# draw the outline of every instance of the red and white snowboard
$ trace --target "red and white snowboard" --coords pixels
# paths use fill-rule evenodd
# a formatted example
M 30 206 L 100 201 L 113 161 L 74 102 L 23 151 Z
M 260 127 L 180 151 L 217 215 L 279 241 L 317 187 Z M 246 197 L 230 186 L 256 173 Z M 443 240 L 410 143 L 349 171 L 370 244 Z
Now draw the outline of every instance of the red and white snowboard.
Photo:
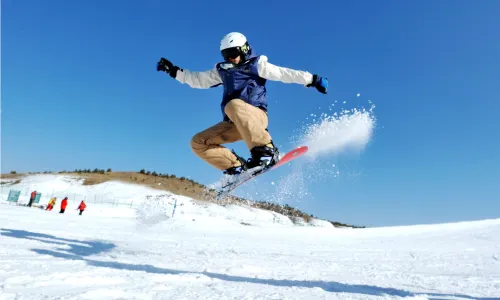
M 227 184 L 221 188 L 218 192 L 217 196 L 217 200 L 219 200 L 230 193 L 238 187 L 249 180 L 254 178 L 267 172 L 277 168 L 305 154 L 308 150 L 308 146 L 300 146 L 286 153 L 276 164 L 269 168 L 261 170 L 257 170 L 256 172 L 250 173 L 243 173 L 242 175 L 238 176 L 238 180 Z M 251 170 L 248 171 L 251 172 Z

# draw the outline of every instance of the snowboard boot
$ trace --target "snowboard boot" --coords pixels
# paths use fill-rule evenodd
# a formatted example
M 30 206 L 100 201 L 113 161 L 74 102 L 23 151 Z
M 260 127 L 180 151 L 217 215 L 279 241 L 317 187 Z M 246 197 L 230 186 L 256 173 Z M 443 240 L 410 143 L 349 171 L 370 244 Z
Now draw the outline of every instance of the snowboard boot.
M 252 169 L 256 167 L 261 167 L 264 169 L 271 167 L 276 164 L 279 160 L 279 153 L 278 148 L 275 147 L 271 140 L 271 143 L 263 146 L 259 146 L 255 147 L 250 150 L 251 156 L 246 163 L 246 169 Z
M 239 166 L 235 166 L 227 169 L 223 171 L 223 174 L 228 175 L 238 175 L 247 170 L 246 161 L 242 157 L 236 154 L 234 150 L 232 150 L 232 152 L 236 157 L 238 160 L 240 164 Z

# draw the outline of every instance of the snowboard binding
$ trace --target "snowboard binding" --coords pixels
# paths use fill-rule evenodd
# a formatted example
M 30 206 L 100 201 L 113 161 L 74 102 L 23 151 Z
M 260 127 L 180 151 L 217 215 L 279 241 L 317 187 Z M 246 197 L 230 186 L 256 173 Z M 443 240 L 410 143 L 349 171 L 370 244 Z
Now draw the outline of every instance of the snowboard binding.
M 300 146 L 286 153 L 284 156 L 280 157 L 277 148 L 273 153 L 272 157 L 267 164 L 259 164 L 253 168 L 248 168 L 248 162 L 246 165 L 246 170 L 237 175 L 234 175 L 234 177 L 224 183 L 221 188 L 217 192 L 216 200 L 219 200 L 226 196 L 239 186 L 249 180 L 281 166 L 305 154 L 308 150 L 308 146 Z
M 246 164 L 247 169 L 252 169 L 259 166 L 265 169 L 271 167 L 279 162 L 279 154 L 278 147 L 277 149 L 272 141 L 269 144 L 255 147 L 250 150 L 251 156 L 248 160 Z

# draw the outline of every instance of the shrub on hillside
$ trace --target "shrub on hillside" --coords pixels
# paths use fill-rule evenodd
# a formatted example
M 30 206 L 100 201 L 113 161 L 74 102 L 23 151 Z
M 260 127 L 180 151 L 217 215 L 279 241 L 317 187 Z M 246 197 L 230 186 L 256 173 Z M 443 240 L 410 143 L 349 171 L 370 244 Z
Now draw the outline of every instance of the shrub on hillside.
M 351 225 L 343 223 L 332 221 L 328 221 L 335 227 L 344 227 L 361 228 L 366 228 L 366 226 L 359 226 Z

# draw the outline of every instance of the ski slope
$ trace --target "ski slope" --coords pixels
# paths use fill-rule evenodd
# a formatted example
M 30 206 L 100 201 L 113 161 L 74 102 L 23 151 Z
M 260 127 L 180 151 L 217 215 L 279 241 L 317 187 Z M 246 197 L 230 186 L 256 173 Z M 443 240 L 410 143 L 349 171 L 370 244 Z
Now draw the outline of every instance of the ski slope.
M 65 214 L 58 214 L 58 206 L 52 211 L 0 203 L 0 299 L 271 299 L 480 299 L 485 300 L 500 299 L 500 219 L 444 224 L 361 229 L 343 229 L 325 226 L 298 226 L 288 223 L 272 222 L 266 217 L 251 217 L 265 212 L 246 208 L 202 206 L 188 205 L 190 199 L 184 199 L 186 210 L 170 218 L 158 203 L 153 206 L 128 206 L 94 203 L 81 216 L 70 206 Z M 38 181 L 40 188 L 45 177 L 29 177 L 25 183 Z M 252 223 L 240 222 L 244 218 L 253 219 Z M 95 189 L 120 183 L 109 183 Z M 74 189 L 79 185 L 71 181 Z M 143 191 L 135 194 L 140 198 Z
M 136 216 L 140 218 L 142 222 L 153 223 L 165 215 L 171 215 L 175 213 L 176 218 L 198 219 L 209 218 L 222 218 L 250 224 L 257 226 L 267 224 L 286 226 L 308 226 L 333 227 L 330 222 L 314 219 L 310 223 L 294 222 L 287 217 L 277 213 L 241 205 L 231 205 L 221 206 L 210 202 L 198 201 L 162 190 L 150 188 L 146 186 L 116 181 L 110 181 L 94 185 L 83 185 L 83 179 L 79 176 L 55 174 L 36 174 L 22 177 L 20 182 L 16 183 L 16 179 L 1 179 L 5 183 L 1 186 L 0 203 L 6 203 L 10 189 L 20 191 L 19 204 L 28 204 L 32 190 L 42 194 L 38 206 L 46 206 L 52 197 L 57 197 L 57 202 L 54 211 L 59 209 L 61 201 L 64 197 L 68 197 L 68 213 L 76 213 L 75 209 L 82 200 L 86 200 L 87 208 L 83 214 L 94 216 L 132 217 Z M 174 202 L 176 207 L 174 212 Z

